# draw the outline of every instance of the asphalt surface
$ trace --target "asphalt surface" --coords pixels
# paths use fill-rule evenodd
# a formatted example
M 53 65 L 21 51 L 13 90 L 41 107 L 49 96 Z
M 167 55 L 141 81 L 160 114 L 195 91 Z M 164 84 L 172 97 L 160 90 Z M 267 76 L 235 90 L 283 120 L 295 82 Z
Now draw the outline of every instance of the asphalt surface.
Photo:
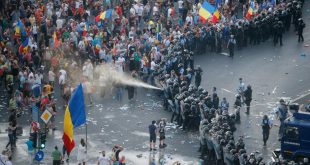
M 304 31 L 304 43 L 298 43 L 298 36 L 293 32 L 292 25 L 289 32 L 284 34 L 283 43 L 282 47 L 278 46 L 274 47 L 271 39 L 259 45 L 247 47 L 239 51 L 235 51 L 235 57 L 232 59 L 224 55 L 210 54 L 195 57 L 195 64 L 200 65 L 204 71 L 203 75 L 202 86 L 211 92 L 213 86 L 217 87 L 219 98 L 226 97 L 232 106 L 239 82 L 238 79 L 242 77 L 246 85 L 252 85 L 253 97 L 251 111 L 249 116 L 241 112 L 241 124 L 237 126 L 237 130 L 234 136 L 244 136 L 247 152 L 253 152 L 264 157 L 264 159 L 269 159 L 271 151 L 279 147 L 278 136 L 278 122 L 275 117 L 274 112 L 274 108 L 279 99 L 283 98 L 286 100 L 291 100 L 303 104 L 310 102 L 310 69 L 309 65 L 310 59 L 310 48 L 305 46 L 310 44 L 310 32 L 309 27 L 310 5 L 307 1 L 303 8 L 303 19 L 307 25 Z M 273 120 L 274 125 L 267 143 L 267 147 L 263 147 L 261 123 L 264 114 L 268 114 Z
M 305 43 L 297 43 L 297 37 L 292 30 L 284 35 L 283 42 L 284 46 L 278 46 L 274 47 L 271 40 L 256 46 L 251 46 L 235 52 L 234 60 L 222 54 L 208 53 L 195 57 L 195 64 L 199 65 L 203 68 L 202 86 L 210 92 L 213 86 L 217 87 L 220 99 L 226 97 L 232 106 L 238 83 L 238 79 L 242 77 L 246 85 L 251 84 L 253 91 L 253 100 L 250 115 L 246 115 L 241 111 L 241 124 L 237 125 L 237 131 L 233 134 L 237 137 L 244 136 L 247 151 L 263 156 L 265 160 L 269 158 L 272 150 L 279 147 L 279 143 L 277 139 L 278 123 L 274 116 L 273 109 L 280 98 L 291 99 L 297 102 L 302 103 L 309 102 L 310 98 L 310 49 L 304 45 L 310 44 L 310 32 L 309 28 L 310 24 L 310 2 L 305 2 L 303 17 L 307 26 L 304 31 Z M 164 157 L 168 165 L 177 160 L 190 164 L 197 163 L 199 154 L 197 151 L 199 147 L 198 136 L 196 132 L 190 132 L 186 133 L 174 127 L 173 125 L 168 128 L 166 142 L 168 145 L 166 149 L 150 153 L 148 150 L 148 126 L 152 120 L 158 120 L 161 118 L 166 118 L 170 119 L 171 113 L 163 110 L 161 99 L 157 95 L 155 91 L 146 89 L 139 89 L 137 95 L 136 101 L 130 104 L 127 99 L 127 92 L 124 91 L 123 101 L 119 102 L 109 95 L 105 98 L 101 98 L 97 92 L 95 95 L 95 102 L 93 107 L 87 107 L 87 136 L 89 164 L 95 164 L 96 159 L 99 155 L 99 151 L 106 150 L 109 155 L 114 144 L 119 144 L 125 147 L 125 150 L 120 154 L 126 156 L 127 164 L 145 165 L 154 159 L 158 161 L 160 157 Z M 18 120 L 18 123 L 23 126 L 23 135 L 19 137 L 13 161 L 15 165 L 38 164 L 32 161 L 26 147 L 25 142 L 29 136 L 30 112 L 26 111 Z M 55 145 L 62 146 L 62 138 L 63 117 L 64 111 L 61 99 L 57 99 L 58 113 L 56 120 L 58 129 L 48 135 L 45 152 L 45 157 L 41 164 L 51 164 L 51 152 Z M 2 91 L 0 98 L 1 103 L 0 110 L 0 148 L 3 149 L 9 139 L 5 130 L 8 125 L 7 121 L 8 115 L 5 102 L 6 101 L 5 92 Z M 263 114 L 268 114 L 273 120 L 274 126 L 271 131 L 270 137 L 266 147 L 263 147 L 262 132 L 260 125 Z M 74 131 L 76 144 L 82 138 L 86 138 L 86 127 L 80 127 Z M 77 146 L 71 154 L 70 160 L 70 164 L 76 164 Z M 58 93 L 57 98 L 61 98 Z

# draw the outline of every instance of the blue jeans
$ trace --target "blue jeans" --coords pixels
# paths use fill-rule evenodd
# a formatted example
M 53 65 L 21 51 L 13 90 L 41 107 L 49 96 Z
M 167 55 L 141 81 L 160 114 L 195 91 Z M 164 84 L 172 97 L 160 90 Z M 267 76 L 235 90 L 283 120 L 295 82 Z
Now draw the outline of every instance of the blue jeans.
M 113 165 L 119 165 L 119 161 L 115 161 L 114 160 Z
M 6 148 L 10 145 L 11 145 L 11 149 L 15 144 L 14 139 L 15 141 L 14 137 L 13 132 L 12 134 L 8 134 L 9 138 L 9 142 L 8 143 L 6 146 Z
M 122 101 L 122 95 L 123 91 L 122 87 L 117 87 L 116 90 L 116 98 L 118 101 Z

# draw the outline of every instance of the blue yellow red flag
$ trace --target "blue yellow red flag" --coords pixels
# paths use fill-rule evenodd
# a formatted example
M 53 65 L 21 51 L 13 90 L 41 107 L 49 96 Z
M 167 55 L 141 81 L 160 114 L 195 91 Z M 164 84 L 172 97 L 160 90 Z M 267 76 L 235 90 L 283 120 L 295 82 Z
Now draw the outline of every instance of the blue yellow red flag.
M 64 121 L 64 130 L 63 139 L 64 145 L 68 154 L 71 152 L 75 145 L 74 138 L 74 128 L 76 128 L 86 123 L 85 105 L 84 100 L 83 89 L 81 84 L 79 84 L 71 97 L 68 105 L 65 112 Z
M 210 4 L 211 3 L 205 2 L 204 2 L 199 10 L 199 15 L 202 19 L 206 20 L 212 16 L 212 15 L 215 11 L 215 7 Z

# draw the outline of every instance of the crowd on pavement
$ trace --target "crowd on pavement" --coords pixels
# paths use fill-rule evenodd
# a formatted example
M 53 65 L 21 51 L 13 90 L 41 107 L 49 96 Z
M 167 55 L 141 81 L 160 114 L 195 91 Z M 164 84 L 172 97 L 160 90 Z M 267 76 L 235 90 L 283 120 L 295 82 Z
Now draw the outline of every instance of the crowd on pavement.
M 305 24 L 302 19 L 301 9 L 303 1 L 291 1 L 275 4 L 267 0 L 261 1 L 239 2 L 231 0 L 215 5 L 221 14 L 220 20 L 216 21 L 200 19 L 199 10 L 203 2 L 198 0 L 193 1 L 185 0 L 172 1 L 122 0 L 111 1 L 77 0 L 2 0 L 0 7 L 0 46 L 1 50 L 0 65 L 1 84 L 7 95 L 7 108 L 10 113 L 8 117 L 9 126 L 8 131 L 9 142 L 7 146 L 12 150 L 16 147 L 17 133 L 20 128 L 17 119 L 23 111 L 30 111 L 38 115 L 46 109 L 54 116 L 46 127 L 55 131 L 55 115 L 59 115 L 60 110 L 56 108 L 56 97 L 60 96 L 54 91 L 58 90 L 66 106 L 77 82 L 82 81 L 88 103 L 93 104 L 92 94 L 94 90 L 92 82 L 95 78 L 104 79 L 95 67 L 107 64 L 121 72 L 130 72 L 133 77 L 138 77 L 146 82 L 163 86 L 165 98 L 165 107 L 173 112 L 171 122 L 175 122 L 185 130 L 194 129 L 198 130 L 201 121 L 206 118 L 210 124 L 216 114 L 227 114 L 229 107 L 228 102 L 224 97 L 220 103 L 215 86 L 211 94 L 200 86 L 203 71 L 200 67 L 194 68 L 193 56 L 213 52 L 222 53 L 227 47 L 233 58 L 235 46 L 240 49 L 249 45 L 255 45 L 266 41 L 272 37 L 275 46 L 279 43 L 283 46 L 282 35 L 294 23 L 294 29 L 298 34 L 298 41 L 303 41 L 303 31 Z M 245 86 L 241 79 L 234 107 L 241 107 L 244 103 L 249 110 L 252 97 L 251 86 Z M 254 11 L 251 18 L 245 19 L 249 6 L 254 6 Z M 119 85 L 116 89 L 117 98 L 121 100 L 123 87 Z M 134 91 L 133 87 L 127 87 L 129 99 L 134 98 Z M 55 151 L 53 157 L 57 164 L 60 155 Z M 32 125 L 32 135 L 38 133 L 37 126 Z M 123 147 L 115 146 L 112 151 L 121 151 Z M 120 164 L 122 158 L 117 157 L 116 163 Z M 162 135 L 160 146 L 165 146 Z M 82 71 L 82 78 L 77 76 Z M 8 157 L 8 165 L 12 157 Z M 239 118 L 237 112 L 234 118 Z M 80 163 L 84 162 L 82 158 Z M 195 80 L 194 84 L 190 83 Z

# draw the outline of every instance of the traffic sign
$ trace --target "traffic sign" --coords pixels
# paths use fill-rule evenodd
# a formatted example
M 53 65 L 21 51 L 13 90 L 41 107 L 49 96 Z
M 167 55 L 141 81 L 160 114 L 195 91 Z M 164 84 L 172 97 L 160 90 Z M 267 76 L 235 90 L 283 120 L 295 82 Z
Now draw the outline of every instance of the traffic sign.
M 52 116 L 52 114 L 47 110 L 45 110 L 41 116 L 41 118 L 45 123 L 46 124 L 47 124 Z
M 36 153 L 35 158 L 35 160 L 40 161 L 44 158 L 44 152 L 40 150 Z

